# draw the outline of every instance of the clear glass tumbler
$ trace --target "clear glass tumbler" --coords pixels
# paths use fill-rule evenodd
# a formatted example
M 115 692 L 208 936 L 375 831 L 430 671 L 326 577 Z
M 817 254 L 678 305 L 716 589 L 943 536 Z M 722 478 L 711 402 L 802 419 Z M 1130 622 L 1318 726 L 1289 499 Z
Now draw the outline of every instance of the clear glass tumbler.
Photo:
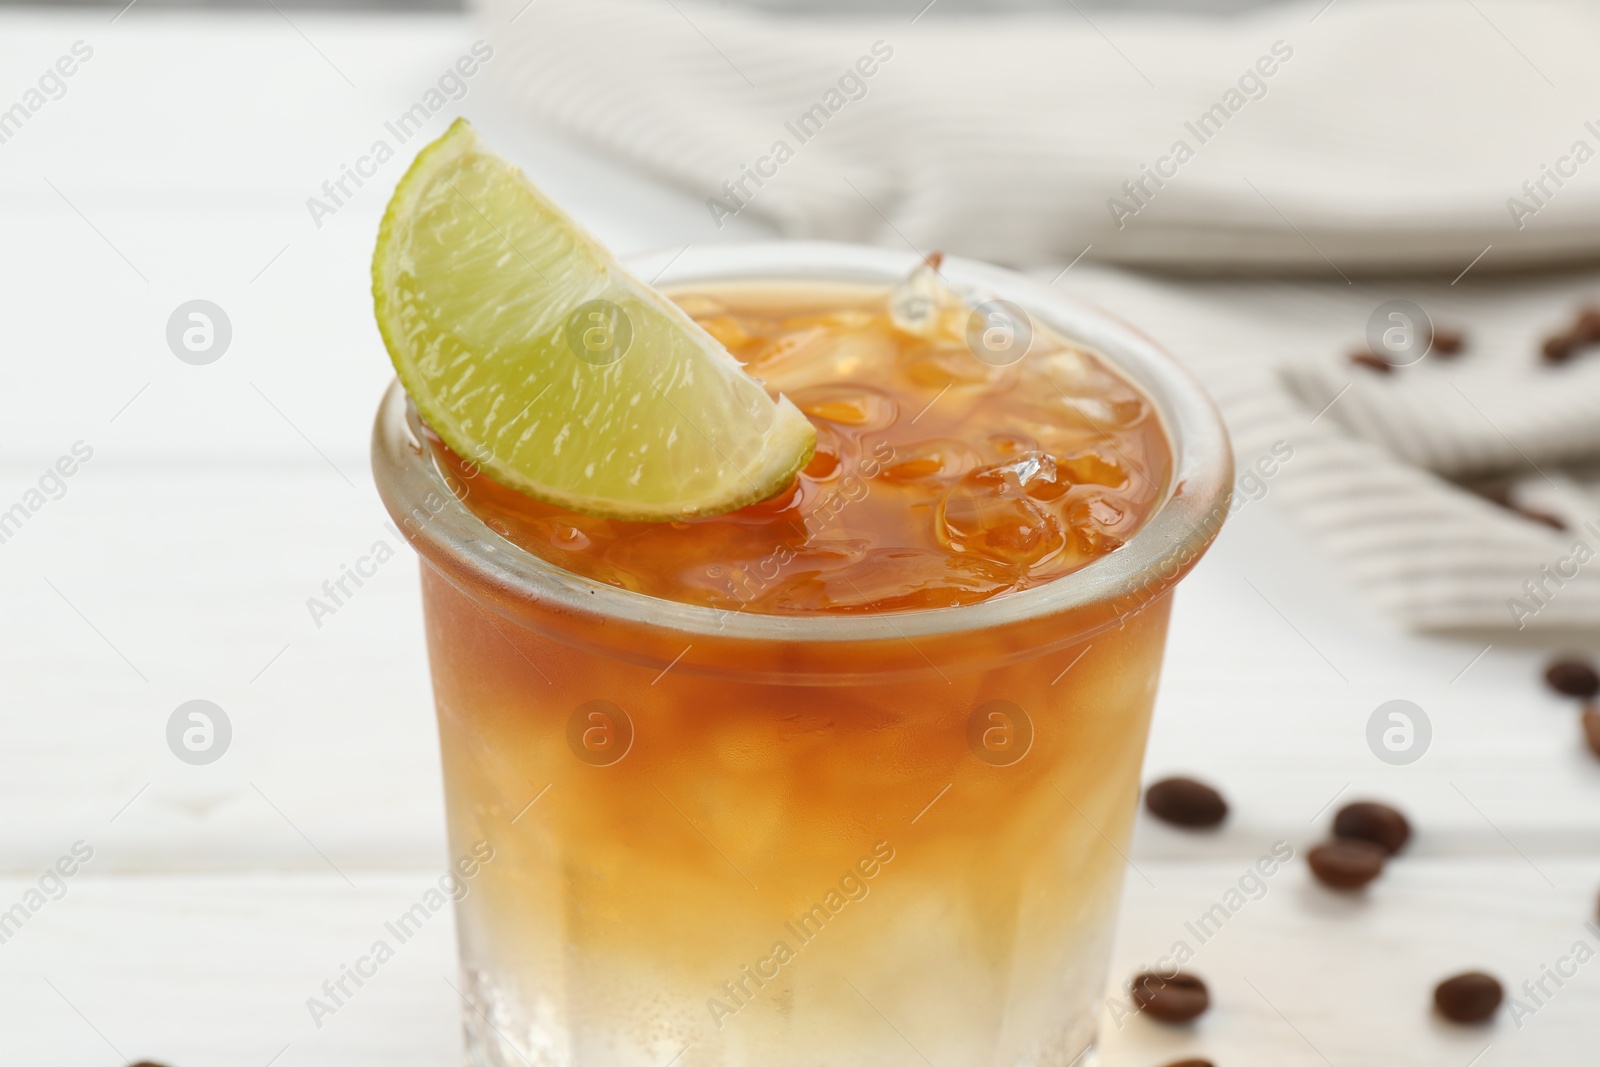
M 374 470 L 386 506 L 419 553 L 453 855 L 493 846 L 457 907 L 468 1054 L 473 1067 L 927 1067 L 1068 1067 L 1093 1045 L 1173 588 L 1210 544 L 1227 512 L 1233 465 L 1224 426 L 1200 387 L 1147 337 L 1008 271 L 949 258 L 942 273 L 1023 307 L 1037 322 L 1097 352 L 1150 396 L 1172 443 L 1172 480 L 1160 508 L 1122 548 L 1048 585 L 966 606 L 875 616 L 759 616 L 660 600 L 570 574 L 500 538 L 459 501 L 398 385 L 384 398 L 374 434 Z M 633 265 L 662 286 L 760 281 L 895 284 L 916 265 L 915 257 L 847 245 L 780 243 L 716 248 L 671 264 L 665 256 Z

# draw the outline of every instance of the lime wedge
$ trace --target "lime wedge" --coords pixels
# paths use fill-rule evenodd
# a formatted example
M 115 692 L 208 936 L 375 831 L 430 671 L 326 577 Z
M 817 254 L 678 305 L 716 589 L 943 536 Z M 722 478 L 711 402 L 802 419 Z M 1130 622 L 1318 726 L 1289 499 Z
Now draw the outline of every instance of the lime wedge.
M 501 484 L 575 512 L 623 520 L 664 521 L 720 514 L 768 498 L 785 488 L 813 454 L 816 431 L 787 397 L 774 401 L 724 348 L 668 299 L 623 269 L 603 247 L 540 193 L 517 169 L 484 149 L 471 125 L 459 119 L 438 140 L 421 151 L 393 194 L 382 223 L 373 260 L 373 289 L 378 325 L 399 377 L 425 421 L 450 447 Z

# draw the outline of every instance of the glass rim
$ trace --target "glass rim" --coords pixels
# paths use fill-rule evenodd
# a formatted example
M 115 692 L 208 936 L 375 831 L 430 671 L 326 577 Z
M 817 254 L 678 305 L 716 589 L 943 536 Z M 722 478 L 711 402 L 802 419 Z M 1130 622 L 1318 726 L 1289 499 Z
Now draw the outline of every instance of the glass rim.
M 372 469 L 383 503 L 425 560 L 440 557 L 511 595 L 584 616 L 697 636 L 787 643 L 878 642 L 979 631 L 1106 604 L 1112 607 L 1099 630 L 1166 593 L 1205 550 L 1227 516 L 1232 485 L 1232 449 L 1220 413 L 1198 382 L 1154 340 L 1110 313 L 1055 292 L 1046 285 L 1011 271 L 955 256 L 945 256 L 939 270 L 951 281 L 1015 303 L 1051 330 L 1099 355 L 1153 401 L 1173 452 L 1170 479 L 1161 506 L 1122 547 L 1046 584 L 966 605 L 873 614 L 776 615 L 683 603 L 632 591 L 572 573 L 498 535 L 460 500 L 424 446 L 420 419 L 398 381 L 391 382 L 377 412 L 372 441 Z M 738 282 L 894 285 L 923 260 L 916 253 L 832 242 L 776 241 L 659 251 L 624 258 L 625 266 L 654 286 L 675 288 Z

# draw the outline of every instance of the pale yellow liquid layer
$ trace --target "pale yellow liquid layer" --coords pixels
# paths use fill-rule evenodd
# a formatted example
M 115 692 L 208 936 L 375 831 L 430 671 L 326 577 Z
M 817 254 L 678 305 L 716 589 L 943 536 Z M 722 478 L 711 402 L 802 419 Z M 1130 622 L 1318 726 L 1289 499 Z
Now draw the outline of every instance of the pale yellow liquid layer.
M 641 667 L 577 650 L 491 614 L 425 568 L 429 642 L 438 702 L 453 850 L 487 839 L 496 849 L 458 908 L 464 967 L 493 1025 L 472 1026 L 479 1064 L 535 1063 L 539 1067 L 659 1067 L 681 1053 L 682 1067 L 766 1067 L 923 1063 L 919 1048 L 940 1065 L 1068 1065 L 1090 1039 L 1119 886 L 1167 616 L 1165 598 L 1088 645 L 998 669 L 872 686 L 762 686 Z M 1033 724 L 1033 743 L 1016 763 L 998 767 L 975 754 L 968 725 L 975 707 L 1008 700 Z M 568 740 L 572 714 L 593 700 L 607 701 L 632 723 L 632 743 L 613 765 Z

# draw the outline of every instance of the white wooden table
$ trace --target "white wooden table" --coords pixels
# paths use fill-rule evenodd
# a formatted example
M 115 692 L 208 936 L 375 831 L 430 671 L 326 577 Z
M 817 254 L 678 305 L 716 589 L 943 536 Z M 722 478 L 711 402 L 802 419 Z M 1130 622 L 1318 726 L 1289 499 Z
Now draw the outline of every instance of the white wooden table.
M 110 11 L 0 13 L 0 108 L 82 40 L 94 53 L 0 150 L 0 313 L 5 329 L 0 415 L 0 511 L 81 440 L 94 456 L 0 546 L 0 658 L 5 734 L 0 749 L 0 911 L 24 899 L 43 871 L 81 840 L 94 856 L 0 946 L 0 1062 L 101 1067 L 147 1056 L 180 1067 L 459 1064 L 452 933 L 444 921 L 424 930 L 349 1008 L 317 1030 L 304 1002 L 431 879 L 444 854 L 439 779 L 413 559 L 403 553 L 319 628 L 304 603 L 387 532 L 364 460 L 370 417 L 389 373 L 370 317 L 366 267 L 379 212 L 415 143 L 317 228 L 305 205 L 485 31 L 452 16 L 367 21 L 300 13 L 202 18 L 134 8 L 113 23 Z M 1432 983 L 1467 966 L 1492 969 L 1515 990 L 1584 938 L 1600 883 L 1600 765 L 1579 748 L 1575 715 L 1536 683 L 1547 650 L 1502 638 L 1418 639 L 1371 613 L 1276 512 L 1270 498 L 1240 512 L 1179 596 L 1148 772 L 1194 771 L 1224 787 L 1235 808 L 1226 831 L 1203 839 L 1140 825 L 1114 968 L 1119 977 L 1165 953 L 1275 839 L 1303 850 L 1322 836 L 1335 798 L 1371 794 L 1400 803 L 1420 829 L 1414 849 L 1362 900 L 1329 896 L 1295 862 L 1199 950 L 1191 968 L 1210 980 L 1217 1007 L 1192 1032 L 1107 1019 L 1106 1063 L 1141 1067 L 1202 1053 L 1227 1066 L 1592 1064 L 1600 1031 L 1600 962 L 1590 963 L 1531 1016 L 1481 1029 L 1449 1029 L 1428 1015 Z M 454 105 L 614 248 L 625 251 L 758 235 L 744 219 L 717 234 L 701 205 L 524 128 L 496 96 L 490 70 Z M 1406 768 L 1379 763 L 1363 741 L 1368 714 L 1395 696 L 1427 707 L 1437 732 L 1427 758 Z M 235 732 L 226 757 L 206 767 L 177 761 L 164 741 L 169 714 L 195 697 L 224 707 Z M 219 303 L 234 327 L 231 348 L 208 367 L 180 363 L 164 340 L 168 315 L 194 297 Z

